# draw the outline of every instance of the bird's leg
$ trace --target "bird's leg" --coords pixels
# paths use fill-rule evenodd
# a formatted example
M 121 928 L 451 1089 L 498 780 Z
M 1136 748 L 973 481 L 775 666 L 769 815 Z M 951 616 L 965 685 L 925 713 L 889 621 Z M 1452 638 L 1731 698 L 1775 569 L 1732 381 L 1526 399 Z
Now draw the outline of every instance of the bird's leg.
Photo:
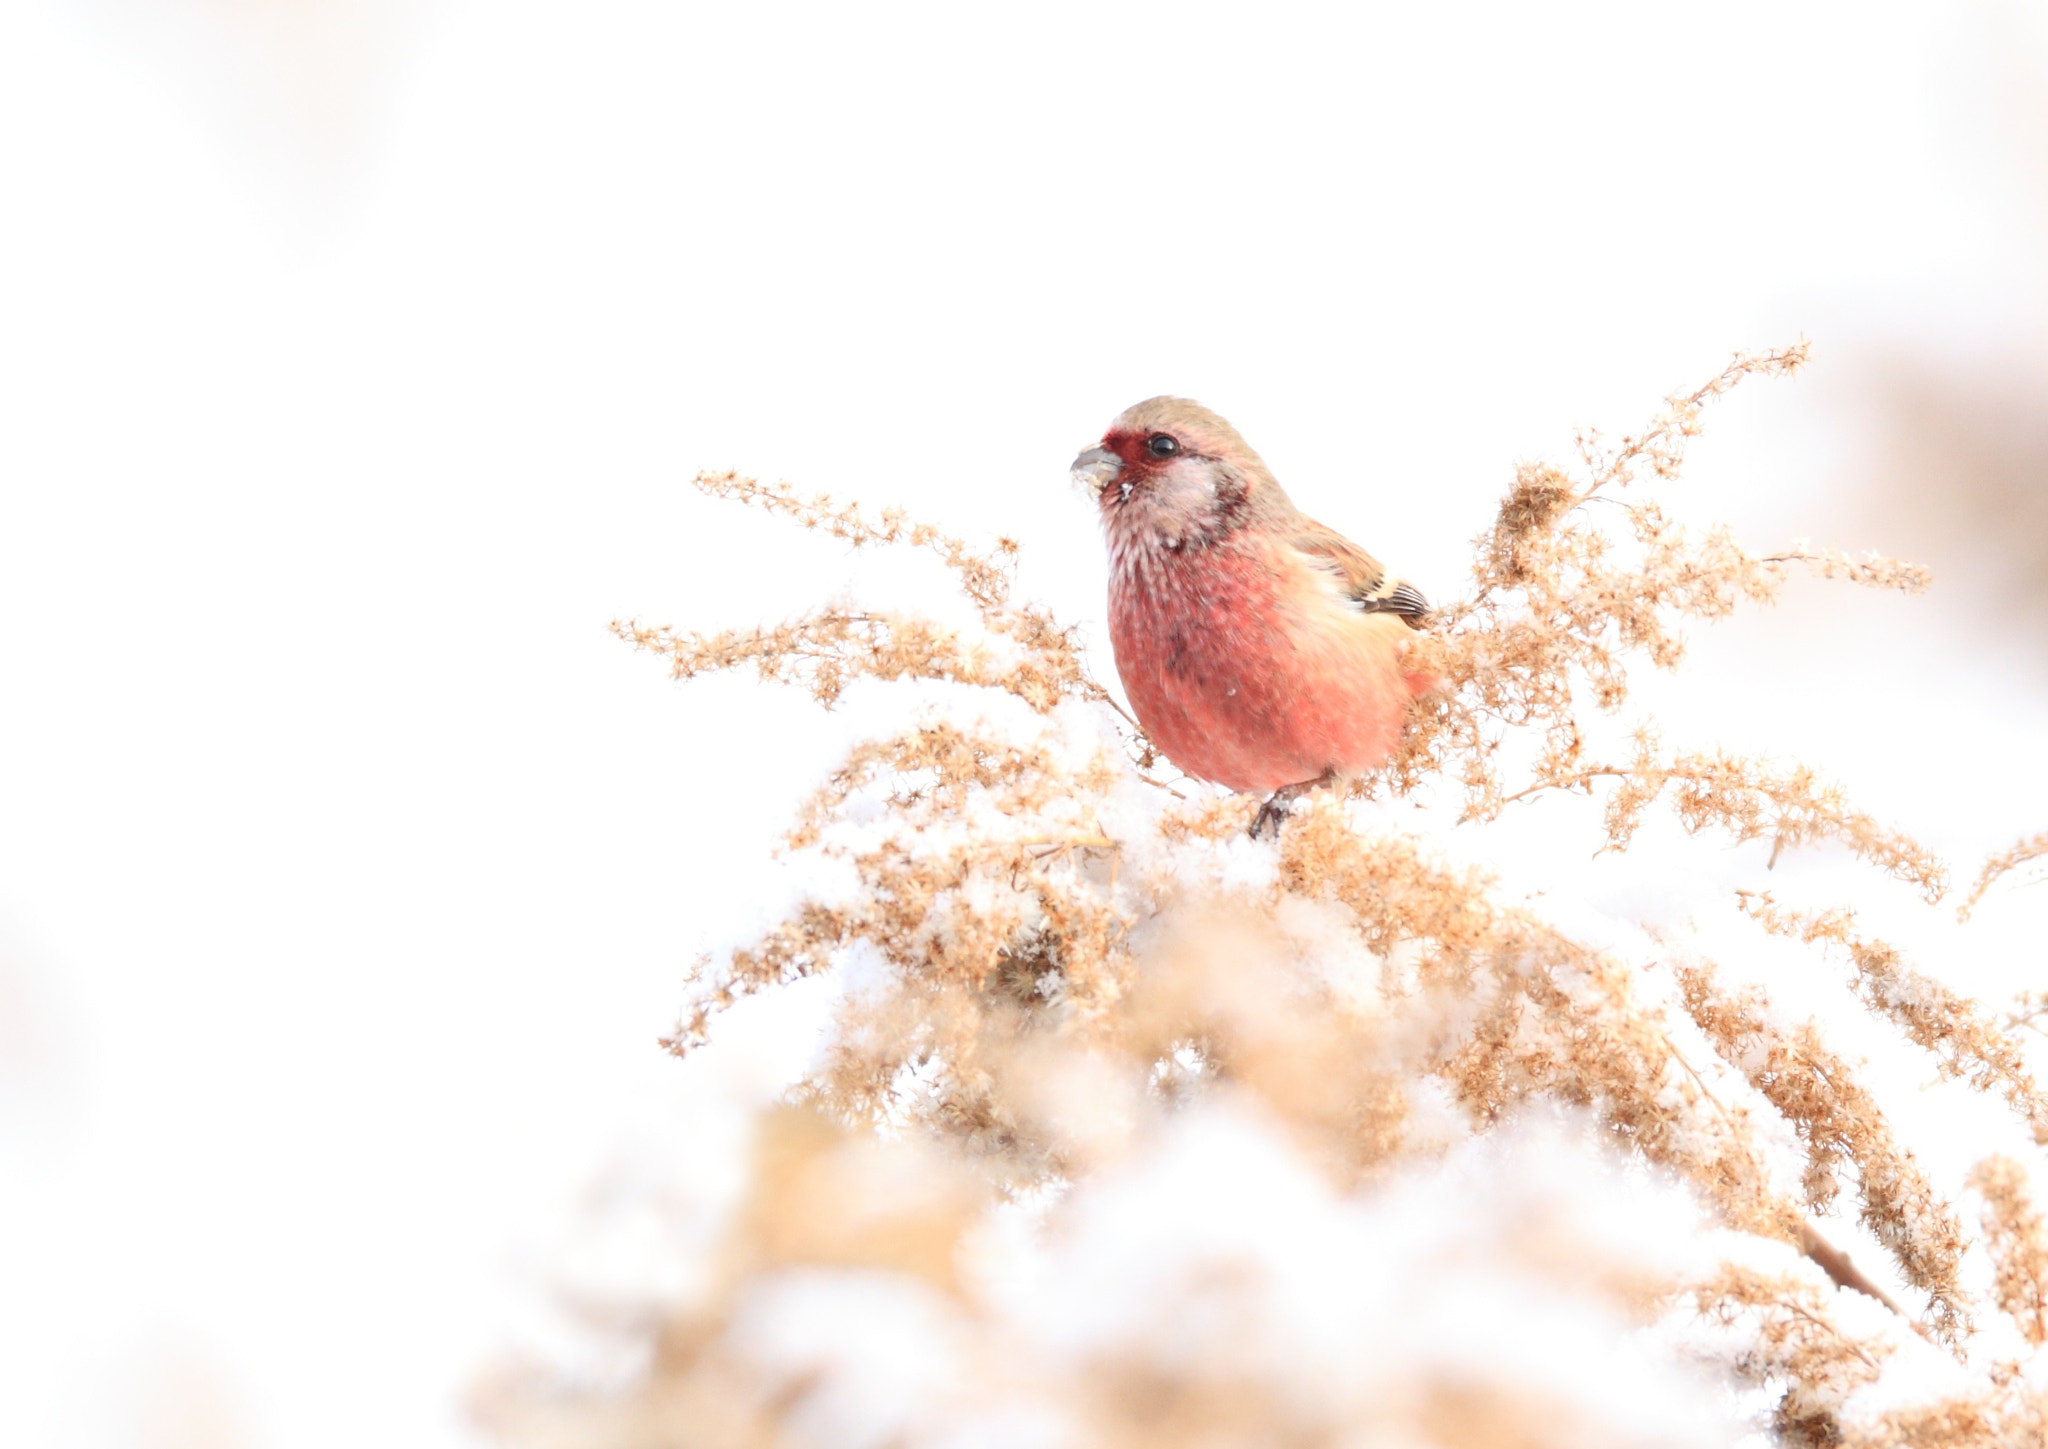
M 1281 825 L 1287 817 L 1294 801 L 1306 792 L 1332 783 L 1337 777 L 1336 769 L 1330 768 L 1314 779 L 1300 782 L 1281 788 L 1265 801 L 1252 822 L 1249 832 L 1251 838 L 1257 839 L 1268 836 L 1277 837 Z

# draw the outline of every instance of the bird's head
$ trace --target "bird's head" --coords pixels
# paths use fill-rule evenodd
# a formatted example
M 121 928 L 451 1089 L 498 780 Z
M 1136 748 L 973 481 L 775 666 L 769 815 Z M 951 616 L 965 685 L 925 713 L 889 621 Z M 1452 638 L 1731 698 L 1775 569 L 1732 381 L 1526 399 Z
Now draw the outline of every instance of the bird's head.
M 1226 420 L 1191 400 L 1158 396 L 1132 406 L 1113 421 L 1098 446 L 1083 452 L 1073 463 L 1074 477 L 1096 495 L 1106 528 L 1114 534 L 1154 536 L 1171 546 L 1212 541 L 1247 523 L 1254 512 L 1286 502 L 1266 465 Z

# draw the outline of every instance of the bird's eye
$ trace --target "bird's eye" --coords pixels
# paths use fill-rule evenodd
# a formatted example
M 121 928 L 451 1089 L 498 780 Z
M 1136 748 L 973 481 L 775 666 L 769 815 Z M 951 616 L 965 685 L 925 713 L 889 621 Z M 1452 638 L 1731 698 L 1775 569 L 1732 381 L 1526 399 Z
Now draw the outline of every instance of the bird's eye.
M 1180 452 L 1180 445 L 1176 439 L 1167 434 L 1154 434 L 1147 440 L 1147 447 L 1152 456 L 1163 459 L 1173 456 Z

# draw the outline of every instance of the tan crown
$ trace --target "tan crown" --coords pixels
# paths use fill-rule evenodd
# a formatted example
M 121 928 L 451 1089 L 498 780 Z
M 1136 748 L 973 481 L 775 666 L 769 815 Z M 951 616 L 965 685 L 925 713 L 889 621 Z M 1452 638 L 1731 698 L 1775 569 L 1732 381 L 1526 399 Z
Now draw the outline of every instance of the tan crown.
M 1179 438 L 1198 453 L 1241 461 L 1258 461 L 1257 456 L 1229 422 L 1211 410 L 1191 400 L 1168 396 L 1158 396 L 1138 403 L 1125 410 L 1111 425 L 1111 431 L 1168 432 Z

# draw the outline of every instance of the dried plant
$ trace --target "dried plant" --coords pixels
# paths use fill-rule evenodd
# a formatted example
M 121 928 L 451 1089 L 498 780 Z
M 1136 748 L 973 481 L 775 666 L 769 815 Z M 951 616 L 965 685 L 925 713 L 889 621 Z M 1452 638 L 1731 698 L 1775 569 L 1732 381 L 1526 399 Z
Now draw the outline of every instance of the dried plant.
M 1982 869 L 1969 895 L 1957 911 L 1960 920 L 1967 921 L 1990 890 L 2001 878 L 2029 862 L 2048 856 L 2048 831 L 2020 840 L 2012 847 L 1988 859 Z
M 770 629 L 733 630 L 707 636 L 619 623 L 613 631 L 636 646 L 667 655 L 676 680 L 752 664 L 763 681 L 802 683 L 818 702 L 830 708 L 852 678 L 927 678 L 1002 689 L 1043 712 L 1062 697 L 1107 698 L 1086 676 L 1073 634 L 1043 609 L 1010 603 L 1015 542 L 1003 538 L 987 553 L 891 509 L 870 520 L 858 507 L 837 506 L 825 495 L 800 500 L 786 484 L 769 485 L 728 473 L 699 475 L 694 484 L 709 496 L 742 501 L 860 548 L 896 545 L 927 550 L 944 562 L 979 615 L 990 639 L 974 642 L 924 618 L 835 607 L 822 609 Z
M 1686 829 L 1792 850 L 1832 842 L 1935 903 L 1949 878 L 1931 851 L 1858 810 L 1815 773 L 1700 748 L 1667 751 L 1649 721 L 1633 721 L 1631 753 L 1599 757 L 1587 744 L 1628 701 L 1632 667 L 1680 663 L 1683 625 L 1773 599 L 1792 566 L 1874 587 L 1920 590 L 1920 569 L 1801 546 L 1769 554 L 1676 523 L 1659 502 L 1707 405 L 1747 378 L 1795 371 L 1804 346 L 1741 359 L 1618 447 L 1582 436 L 1575 468 L 1524 465 L 1476 550 L 1473 586 L 1414 647 L 1445 684 L 1419 708 L 1402 754 L 1377 777 L 1303 803 L 1273 846 L 1244 838 L 1255 801 L 1163 787 L 1146 744 L 1089 674 L 1077 632 L 1011 596 L 1012 543 L 981 551 L 927 526 L 720 473 L 697 484 L 862 547 L 924 548 L 951 570 L 980 630 L 832 604 L 774 628 L 702 634 L 620 623 L 620 636 L 664 656 L 678 679 L 747 665 L 830 706 L 858 681 L 941 680 L 951 702 L 851 752 L 806 804 L 783 846 L 816 869 L 814 894 L 752 943 L 703 962 L 671 1046 L 696 1051 L 739 997 L 827 973 L 841 981 L 824 1054 L 764 1133 L 750 1204 L 727 1229 L 711 1288 L 661 1311 L 644 1369 L 623 1386 L 578 1391 L 527 1373 L 500 1380 L 484 1398 L 492 1422 L 526 1443 L 577 1444 L 966 1443 L 996 1413 L 1037 1414 L 1047 1444 L 1321 1444 L 1395 1438 L 1427 1445 L 1725 1443 L 1707 1417 L 1650 1413 L 1606 1354 L 1648 1324 L 1671 1345 L 1657 1374 L 1704 1361 L 1768 1398 L 1767 1431 L 1786 1444 L 1982 1446 L 2041 1442 L 2040 1380 L 2010 1348 L 2042 1345 L 2042 1233 L 2016 1164 L 1987 1162 L 1970 1181 L 1986 1205 L 1978 1239 L 1874 1096 L 1821 1020 L 1788 1018 L 1762 985 L 1733 986 L 1679 934 L 1588 940 L 1567 916 L 1507 896 L 1482 868 L 1485 823 L 1532 794 L 1606 792 L 1598 846 L 1622 855 L 1660 801 Z M 1850 1000 L 2048 1141 L 2048 1113 L 2018 1027 L 1856 932 L 1846 909 L 1793 910 L 1749 892 L 1739 906 L 1760 928 L 1846 957 Z M 1603 1212 L 1598 1192 L 1516 1217 L 1450 1184 L 1490 1142 L 1535 1174 L 1517 1132 L 1560 1109 L 1706 1213 L 1641 1255 L 1557 1225 Z M 1330 1312 L 1329 1333 L 1360 1355 L 1316 1377 L 1275 1294 L 1297 1265 L 1250 1246 L 1216 1257 L 1188 1197 L 1244 1186 L 1174 1163 L 1237 1150 L 1251 1121 L 1268 1178 L 1313 1183 L 1284 1199 L 1331 1259 L 1326 1278 L 1378 1307 Z M 944 1385 L 903 1391 L 859 1434 L 849 1397 L 878 1373 L 864 1344 L 803 1338 L 852 1301 L 902 1319 Z M 1071 1319 L 1052 1325 L 963 1268 L 1000 1212 L 1036 1214 L 1041 1291 Z M 1504 1312 L 1539 1335 L 1614 1326 L 1553 1381 L 1481 1326 Z M 1438 1337 L 1391 1326 L 1457 1312 L 1472 1267 L 1413 1279 L 1394 1265 L 1433 1252 L 1480 1269 L 1502 1298 Z M 1818 1231 L 1847 1190 L 1897 1289 L 1890 1293 Z M 1129 1219 L 1113 1261 L 1151 1286 L 1093 1289 L 1079 1241 Z M 1389 797 L 1443 806 L 1437 833 L 1385 809 Z M 1409 1220 L 1389 1206 L 1432 1191 L 1461 1205 Z M 1994 1266 L 1988 1306 L 1967 1287 L 1979 1248 Z M 1354 1263 L 1347 1234 L 1370 1217 L 1378 1249 Z
M 1911 1042 L 1934 1055 L 1943 1075 L 1963 1078 L 1979 1091 L 1997 1093 L 2025 1123 L 2037 1144 L 2048 1144 L 2048 1105 L 2026 1064 L 2021 1043 L 1970 999 L 1907 967 L 1896 947 L 1853 934 L 1854 913 L 1844 909 L 1805 913 L 1781 910 L 1768 895 L 1741 894 L 1744 910 L 1769 932 L 1842 948 L 1853 966 L 1852 989 L 1869 1010 L 1892 1021 Z
M 1671 670 L 1684 658 L 1681 620 L 1723 618 L 1743 600 L 1774 602 L 1791 566 L 1873 587 L 1919 593 L 1930 579 L 1919 567 L 1873 554 L 1859 559 L 1802 543 L 1767 556 L 1744 549 L 1724 528 L 1696 534 L 1639 491 L 1645 481 L 1674 482 L 1705 407 L 1749 377 L 1791 375 L 1809 358 L 1804 345 L 1738 358 L 1705 386 L 1673 398 L 1651 427 L 1609 449 L 1596 433 L 1580 434 L 1576 472 L 1541 462 L 1522 465 L 1489 533 L 1477 542 L 1471 594 L 1438 610 L 1439 629 L 1416 650 L 1449 685 L 1424 701 L 1388 782 L 1403 791 L 1434 775 L 1462 782 L 1468 819 L 1493 819 L 1507 804 L 1547 790 L 1585 790 L 1601 779 L 1621 782 L 1608 799 L 1607 845 L 1624 848 L 1649 804 L 1674 784 L 1679 818 L 1694 833 L 1718 825 L 1742 840 L 1770 838 L 1775 851 L 1832 838 L 1937 899 L 1946 891 L 1946 872 L 1924 847 L 1854 811 L 1810 770 L 1776 771 L 1760 762 L 1695 751 L 1664 759 L 1654 730 L 1638 729 L 1634 759 L 1624 762 L 1585 759 L 1585 705 L 1612 713 L 1627 701 L 1632 656 Z M 1516 733 L 1542 741 L 1528 781 L 1510 793 L 1500 777 L 1501 744 Z
M 2026 1167 L 2010 1157 L 1994 1156 L 1977 1165 L 1969 1181 L 1983 1197 L 1982 1227 L 1995 1270 L 1995 1298 L 2001 1310 L 2011 1317 L 2029 1345 L 2038 1348 L 2048 1337 L 2048 1235 L 2028 1188 Z

